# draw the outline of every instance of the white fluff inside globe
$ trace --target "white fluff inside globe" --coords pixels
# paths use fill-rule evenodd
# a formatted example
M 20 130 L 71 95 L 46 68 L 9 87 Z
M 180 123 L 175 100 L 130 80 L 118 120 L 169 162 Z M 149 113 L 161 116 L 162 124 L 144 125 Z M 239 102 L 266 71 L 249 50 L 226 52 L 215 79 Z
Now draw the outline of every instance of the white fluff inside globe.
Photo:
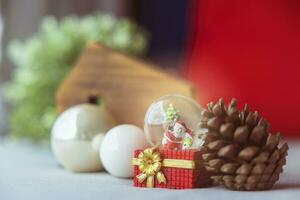
M 148 143 L 155 147 L 161 147 L 163 135 L 168 125 L 168 114 L 167 112 L 170 107 L 175 109 L 179 116 L 179 120 L 183 121 L 189 129 L 193 130 L 196 139 L 194 141 L 194 146 L 200 146 L 202 141 L 198 141 L 197 138 L 200 138 L 201 132 L 199 129 L 198 125 L 201 114 L 202 109 L 200 105 L 194 100 L 192 98 L 177 94 L 169 94 L 171 95 L 166 95 L 160 98 L 151 104 L 146 113 L 144 123 L 144 130 Z

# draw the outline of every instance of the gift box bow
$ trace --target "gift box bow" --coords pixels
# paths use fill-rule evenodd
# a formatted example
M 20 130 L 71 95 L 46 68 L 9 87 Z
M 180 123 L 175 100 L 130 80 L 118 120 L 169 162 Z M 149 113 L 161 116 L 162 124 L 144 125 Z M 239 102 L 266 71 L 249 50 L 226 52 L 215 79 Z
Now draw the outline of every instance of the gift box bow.
M 140 183 L 143 183 L 146 179 L 146 186 L 152 188 L 154 185 L 154 178 L 156 177 L 157 180 L 159 184 L 164 183 L 162 184 L 166 184 L 167 181 L 165 176 L 161 170 L 162 167 L 170 167 L 188 169 L 195 169 L 195 163 L 193 160 L 173 159 L 162 159 L 158 150 L 154 148 L 148 148 L 139 153 L 139 154 L 137 158 L 133 158 L 132 160 L 132 164 L 138 167 L 141 172 L 140 174 L 136 175 L 136 177 Z

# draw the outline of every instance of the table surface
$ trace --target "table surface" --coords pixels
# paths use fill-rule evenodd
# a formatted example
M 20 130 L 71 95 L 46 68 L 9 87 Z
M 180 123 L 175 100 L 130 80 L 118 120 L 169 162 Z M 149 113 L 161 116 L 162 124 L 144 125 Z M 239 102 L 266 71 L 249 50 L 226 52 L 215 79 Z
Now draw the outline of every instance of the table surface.
M 50 150 L 32 145 L 21 143 L 14 143 L 3 139 L 0 143 L 0 200 L 28 200 L 46 200 L 50 199 L 61 200 L 71 199 L 74 200 L 78 199 L 81 200 L 86 199 L 90 200 L 117 199 L 152 199 L 170 199 L 174 200 L 179 199 L 204 199 L 206 200 L 215 199 L 219 200 L 224 199 L 236 200 L 257 199 L 269 200 L 284 199 L 298 199 L 300 195 L 300 141 L 296 142 L 290 142 L 290 148 L 289 152 L 288 163 L 285 167 L 285 172 L 281 176 L 280 180 L 271 191 L 245 192 L 232 191 L 219 187 L 214 187 L 201 189 L 183 190 L 158 189 L 136 188 L 132 186 L 132 180 L 115 178 L 104 172 L 96 173 L 72 173 L 64 170 L 58 166 Z

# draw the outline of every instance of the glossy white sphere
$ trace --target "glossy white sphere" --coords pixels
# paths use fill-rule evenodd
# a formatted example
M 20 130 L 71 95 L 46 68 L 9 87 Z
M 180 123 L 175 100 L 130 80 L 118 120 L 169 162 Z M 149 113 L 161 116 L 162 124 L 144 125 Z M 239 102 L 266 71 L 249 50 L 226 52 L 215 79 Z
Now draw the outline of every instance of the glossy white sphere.
M 146 113 L 144 123 L 144 129 L 146 136 L 148 142 L 153 146 L 161 146 L 162 142 L 163 135 L 166 129 L 167 125 L 167 111 L 170 105 L 175 108 L 179 115 L 179 119 L 185 123 L 189 129 L 193 130 L 195 137 L 195 145 L 197 145 L 198 141 L 196 141 L 199 134 L 199 129 L 198 125 L 201 114 L 202 109 L 200 105 L 194 100 L 192 98 L 177 94 L 169 94 L 171 95 L 166 95 L 153 102 L 149 107 Z
M 98 155 L 99 146 L 105 135 L 100 133 L 105 133 L 116 124 L 115 121 L 110 114 L 106 111 L 104 105 L 100 106 L 91 104 L 82 104 L 70 108 L 63 112 L 56 120 L 52 129 L 51 138 L 51 146 L 54 154 L 58 161 L 65 169 L 76 172 L 89 172 L 102 170 L 103 168 Z
M 138 127 L 133 125 L 126 124 L 122 125 L 119 125 L 115 127 L 108 131 L 101 145 L 100 150 L 100 157 L 103 165 L 106 170 L 112 175 L 117 177 L 126 178 L 133 177 L 133 167 L 131 162 L 134 154 L 134 151 L 138 149 L 143 149 L 147 147 L 147 143 L 144 132 Z

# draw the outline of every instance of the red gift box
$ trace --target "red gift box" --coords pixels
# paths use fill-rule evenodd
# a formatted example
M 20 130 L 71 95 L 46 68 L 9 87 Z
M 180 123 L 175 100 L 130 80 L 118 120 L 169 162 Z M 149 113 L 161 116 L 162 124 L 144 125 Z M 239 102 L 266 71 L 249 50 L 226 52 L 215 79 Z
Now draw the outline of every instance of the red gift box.
M 181 150 L 159 149 L 155 149 L 151 149 L 141 150 L 136 150 L 134 153 L 133 163 L 134 167 L 134 186 L 139 187 L 169 188 L 174 189 L 185 189 L 198 188 L 207 186 L 211 184 L 210 175 L 205 169 L 202 158 L 203 150 Z M 154 167 L 155 171 L 150 167 Z

